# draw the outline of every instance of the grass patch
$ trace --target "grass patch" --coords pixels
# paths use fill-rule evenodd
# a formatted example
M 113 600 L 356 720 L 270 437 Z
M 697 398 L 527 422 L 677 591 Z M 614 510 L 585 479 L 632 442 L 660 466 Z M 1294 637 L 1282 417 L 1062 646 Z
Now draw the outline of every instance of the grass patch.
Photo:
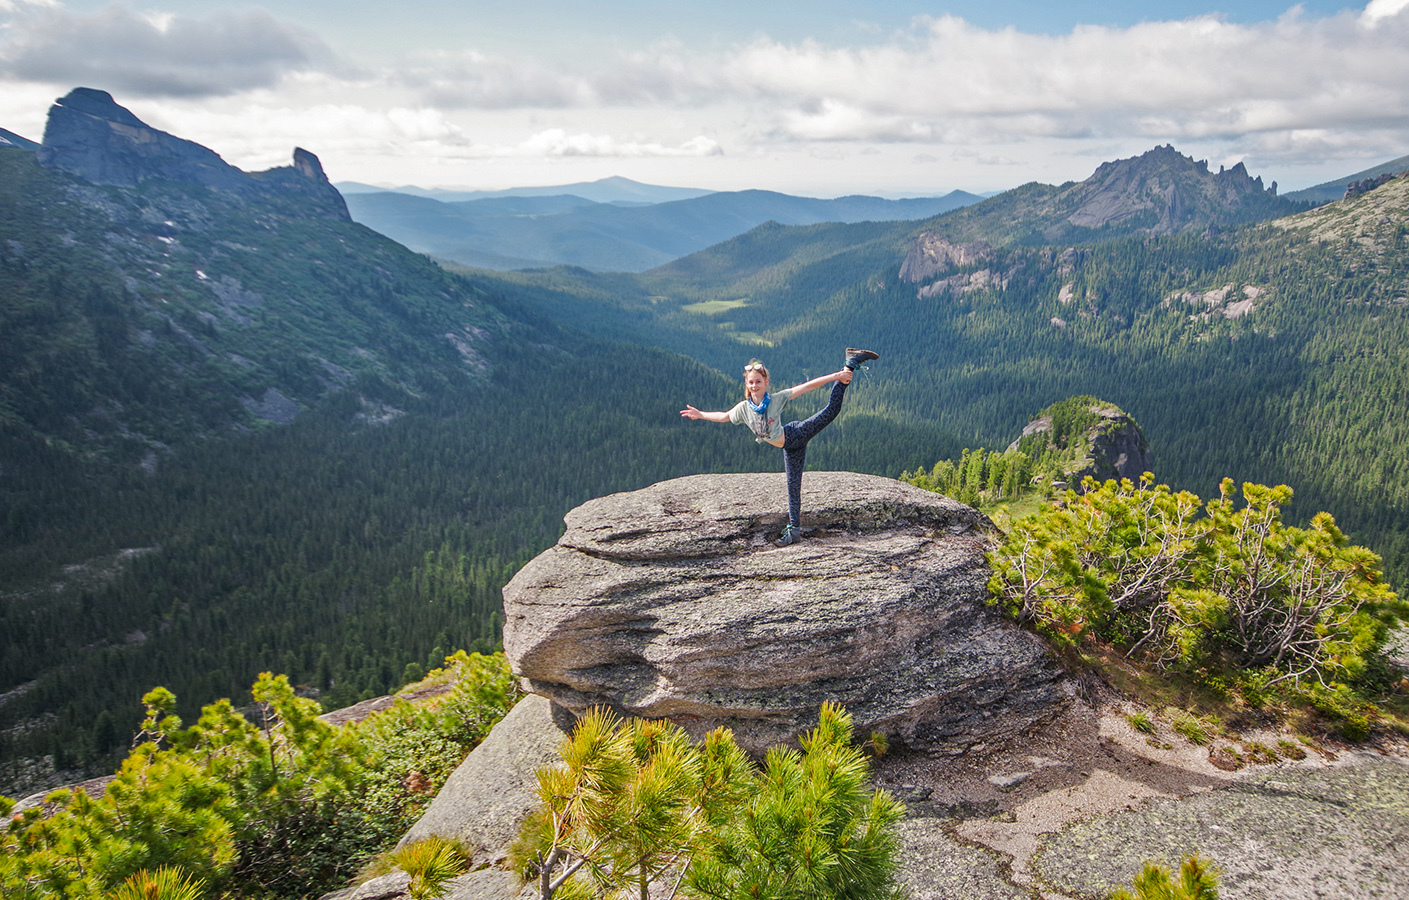
M 1031 493 L 1014 500 L 1001 502 L 990 506 L 981 506 L 980 510 L 992 520 L 997 527 L 1005 532 L 1011 528 L 1013 523 L 1034 513 L 1047 502 L 1041 494 Z
M 1199 745 L 1207 745 L 1218 730 L 1216 720 L 1210 721 L 1211 717 L 1202 717 L 1193 715 L 1183 710 L 1176 710 L 1171 717 L 1171 726 L 1173 730 L 1183 736 L 1192 743 Z
M 1279 755 L 1277 751 L 1265 745 L 1258 742 L 1252 742 L 1246 745 L 1246 749 L 1248 757 L 1252 762 L 1260 764 L 1268 764 L 1277 762 L 1279 759 Z
M 1144 711 L 1140 711 L 1126 716 L 1127 721 L 1134 730 L 1146 734 L 1153 734 L 1155 730 L 1155 724 L 1152 718 Z
M 774 343 L 763 336 L 754 332 L 731 332 L 729 336 L 736 341 L 745 344 L 769 347 L 773 347 Z
M 1293 760 L 1301 760 L 1305 758 L 1307 754 L 1303 747 L 1297 743 L 1286 739 L 1280 739 L 1278 742 L 1278 749 L 1283 756 Z
M 712 300 L 693 303 L 682 306 L 681 309 L 686 312 L 702 315 L 714 315 L 748 306 L 750 302 L 746 297 L 734 300 Z

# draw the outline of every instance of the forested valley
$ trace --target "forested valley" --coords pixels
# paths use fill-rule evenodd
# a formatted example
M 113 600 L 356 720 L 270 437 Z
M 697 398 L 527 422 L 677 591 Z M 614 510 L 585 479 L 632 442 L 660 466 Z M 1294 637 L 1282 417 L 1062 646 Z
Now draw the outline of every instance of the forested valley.
M 634 334 L 722 369 L 758 354 L 788 383 L 829 370 L 833 346 L 869 346 L 883 353 L 864 386 L 848 395 L 849 415 L 936 429 L 969 448 L 1005 448 L 1039 409 L 1071 395 L 1092 394 L 1114 402 L 1137 419 L 1152 444 L 1158 479 L 1207 496 L 1215 493 L 1222 478 L 1291 486 L 1296 495 L 1286 514 L 1298 522 L 1328 510 L 1353 539 L 1382 553 L 1392 582 L 1409 574 L 1409 369 L 1409 179 L 1400 178 L 1359 197 L 1272 220 L 1158 234 L 1065 235 L 1081 241 L 1051 245 L 1007 226 L 1013 213 L 993 200 L 925 222 L 763 228 L 640 276 L 596 276 L 563 270 L 504 278 L 534 307 L 604 333 Z M 925 234 L 982 240 L 981 258 L 916 281 L 901 278 L 906 253 Z M 976 219 L 991 203 L 1002 213 L 990 235 Z
M 737 434 L 680 420 L 683 404 L 724 409 L 738 401 L 736 380 L 672 352 L 582 333 L 525 305 L 490 278 L 455 276 L 354 223 L 315 218 L 292 205 L 246 204 L 187 184 L 102 189 L 38 168 L 29 152 L 0 150 L 0 424 L 0 794 L 17 794 L 113 769 L 140 726 L 143 694 L 159 684 L 175 693 L 183 717 L 224 696 L 242 706 L 260 672 L 275 671 L 330 709 L 385 693 L 439 665 L 449 652 L 497 647 L 502 585 L 520 565 L 558 538 L 564 512 L 591 497 L 700 471 L 775 471 L 780 460 Z M 816 464 L 898 473 L 957 447 L 928 427 L 894 427 L 879 417 L 858 416 L 841 426 L 858 437 L 815 448 Z
M 6 149 L 0 263 L 0 554 L 0 794 L 111 768 L 141 722 L 141 695 L 157 684 L 176 693 L 184 716 L 224 695 L 243 705 L 259 672 L 279 672 L 330 708 L 382 693 L 426 671 L 455 649 L 490 649 L 498 642 L 499 589 L 517 567 L 557 539 L 564 511 L 590 497 L 699 471 L 776 471 L 778 456 L 731 430 L 680 420 L 679 408 L 726 409 L 738 400 L 738 366 L 758 354 L 784 385 L 837 369 L 845 346 L 869 346 L 882 354 L 848 394 L 846 412 L 809 453 L 809 466 L 896 475 L 973 449 L 1006 447 L 1036 411 L 1073 394 L 1102 396 L 1134 415 L 1153 444 L 1158 479 L 1210 497 L 1223 477 L 1293 487 L 1289 520 L 1328 510 L 1353 540 L 1382 554 L 1392 583 L 1409 573 L 1406 270 L 1406 179 L 1310 213 L 1260 197 L 1250 212 L 1159 235 L 1138 227 L 1058 228 L 1061 191 L 1036 185 L 928 222 L 765 227 L 643 275 L 599 275 L 568 268 L 522 273 L 448 272 L 351 222 L 311 218 L 288 206 L 231 203 L 209 190 L 165 183 L 130 191 L 88 185 L 35 167 L 32 154 Z M 973 260 L 902 279 L 906 256 L 924 234 L 982 244 Z

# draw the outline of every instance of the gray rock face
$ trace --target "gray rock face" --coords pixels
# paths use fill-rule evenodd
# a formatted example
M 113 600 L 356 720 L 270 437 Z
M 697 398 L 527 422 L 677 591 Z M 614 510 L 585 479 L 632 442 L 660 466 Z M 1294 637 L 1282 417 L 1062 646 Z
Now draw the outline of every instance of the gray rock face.
M 505 588 L 505 652 L 528 689 L 577 714 L 600 704 L 627 715 L 671 718 L 697 736 L 720 724 L 732 728 L 741 745 L 755 751 L 793 739 L 814 724 L 823 701 L 840 702 L 851 712 L 861 733 L 876 730 L 909 747 L 947 754 L 1014 737 L 1060 713 L 1068 699 L 1060 670 L 1038 639 L 1012 625 L 986 603 L 986 550 L 993 527 L 986 517 L 954 500 L 889 479 L 850 473 L 808 473 L 804 480 L 804 528 L 813 532 L 797 545 L 776 549 L 769 541 L 785 521 L 782 475 L 700 475 L 590 501 L 567 514 L 565 536 L 521 570 Z
M 38 159 L 43 166 L 70 173 L 91 182 L 131 187 L 151 178 L 193 183 L 250 199 L 294 197 L 305 216 L 350 219 L 343 199 L 324 174 L 316 156 L 303 149 L 295 149 L 294 165 L 251 175 L 231 166 L 212 150 L 148 126 L 129 111 L 116 103 L 108 92 L 77 87 L 51 107 Z
M 1140 427 L 1129 415 L 1115 407 L 1097 403 L 1089 409 L 1100 418 L 1098 422 L 1087 434 L 1088 452 L 1084 458 L 1079 458 L 1066 474 L 1071 485 L 1079 486 L 1084 478 L 1089 475 L 1099 482 L 1114 479 L 1129 479 L 1136 482 L 1146 471 L 1153 471 L 1154 465 L 1152 453 Z M 1051 433 L 1053 429 L 1053 418 L 1049 415 L 1033 419 L 1023 430 L 1020 437 L 1007 447 L 1009 451 L 1019 449 L 1023 438 L 1040 433 Z
M 1072 225 L 1087 228 L 1099 228 L 1146 216 L 1153 220 L 1146 230 L 1158 234 L 1172 233 L 1201 218 L 1201 210 L 1211 206 L 1235 209 L 1249 197 L 1264 194 L 1261 177 L 1250 177 L 1243 162 L 1210 175 L 1206 162 L 1197 162 L 1168 146 L 1158 147 L 1138 157 L 1103 163 L 1088 180 L 1077 185 L 1067 192 L 1079 205 L 1067 218 Z M 1269 195 L 1276 195 L 1274 185 Z
M 1088 474 L 1100 481 L 1115 478 L 1127 478 L 1136 482 L 1144 472 L 1153 470 L 1153 459 L 1147 442 L 1137 424 L 1127 415 L 1122 413 L 1108 417 L 1106 427 L 1091 436 L 1092 453 L 1090 466 L 1074 475 L 1078 482 Z
M 913 284 L 932 279 L 954 268 L 967 266 L 988 260 L 992 255 L 992 248 L 983 241 L 955 243 L 935 232 L 924 232 L 915 239 L 908 252 L 899 272 L 900 280 Z
M 550 705 L 544 698 L 531 696 L 521 700 L 454 772 L 415 825 L 401 838 L 400 847 L 434 835 L 463 841 L 475 853 L 474 866 L 498 862 L 516 836 L 525 818 L 540 805 L 536 795 L 536 768 L 558 759 L 557 751 L 568 734 L 555 722 Z

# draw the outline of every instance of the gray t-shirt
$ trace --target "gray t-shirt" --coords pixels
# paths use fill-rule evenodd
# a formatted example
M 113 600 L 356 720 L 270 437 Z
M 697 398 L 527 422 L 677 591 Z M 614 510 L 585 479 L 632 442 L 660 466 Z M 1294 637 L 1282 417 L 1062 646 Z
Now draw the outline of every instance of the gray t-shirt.
M 791 388 L 770 392 L 771 399 L 765 415 L 760 415 L 752 410 L 747 400 L 740 401 L 729 413 L 729 421 L 734 424 L 746 425 L 755 435 L 756 442 L 765 443 L 777 441 L 783 437 L 783 427 L 781 411 L 793 394 Z

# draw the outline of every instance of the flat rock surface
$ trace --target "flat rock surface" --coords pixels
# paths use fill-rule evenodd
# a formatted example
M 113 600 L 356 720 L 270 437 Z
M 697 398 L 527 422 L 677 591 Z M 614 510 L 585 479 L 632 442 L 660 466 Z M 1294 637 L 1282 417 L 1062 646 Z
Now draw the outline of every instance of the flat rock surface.
M 1128 725 L 1124 701 L 1115 701 L 1099 714 L 1083 702 L 1024 747 L 947 759 L 902 754 L 875 762 L 876 782 L 906 800 L 911 816 L 902 826 L 902 876 L 917 899 L 976 900 L 1017 897 L 1039 900 L 1106 900 L 1114 886 L 1128 886 L 1147 861 L 1174 869 L 1196 852 L 1221 870 L 1219 890 L 1223 900 L 1348 900 L 1404 897 L 1409 871 L 1409 761 L 1402 746 L 1388 744 L 1376 750 L 1341 747 L 1304 748 L 1307 756 L 1227 772 L 1210 763 L 1210 750 L 1235 745 L 1221 739 L 1208 746 L 1193 745 L 1160 721 L 1155 736 L 1138 733 Z M 1250 733 L 1242 739 L 1276 747 L 1285 736 Z
M 720 724 L 732 728 L 741 745 L 754 751 L 792 740 L 814 725 L 822 702 L 840 702 L 853 716 L 860 731 L 883 731 L 894 742 L 936 753 L 958 753 L 977 745 L 1012 739 L 1056 716 L 1071 694 L 1042 642 L 1012 624 L 986 602 L 987 558 L 993 527 L 985 516 L 949 498 L 886 478 L 848 473 L 809 473 L 804 480 L 804 540 L 790 547 L 774 547 L 785 486 L 781 475 L 697 475 L 591 501 L 566 515 L 567 530 L 560 542 L 527 564 L 505 588 L 505 652 L 527 688 L 578 714 L 600 704 L 627 715 L 672 719 L 697 736 Z
M 1343 898 L 1399 900 L 1409 895 L 1409 765 L 1403 760 L 1366 756 L 1332 768 L 1287 768 L 1256 772 L 1225 788 L 1184 799 L 1158 798 L 1132 810 L 1070 826 L 1044 842 L 1033 863 L 1040 876 L 1062 892 L 1079 896 L 1105 896 L 1115 885 L 1128 884 L 1149 859 L 1176 868 L 1185 857 L 1196 854 L 1214 861 L 1222 871 L 1220 896 L 1225 900 Z

